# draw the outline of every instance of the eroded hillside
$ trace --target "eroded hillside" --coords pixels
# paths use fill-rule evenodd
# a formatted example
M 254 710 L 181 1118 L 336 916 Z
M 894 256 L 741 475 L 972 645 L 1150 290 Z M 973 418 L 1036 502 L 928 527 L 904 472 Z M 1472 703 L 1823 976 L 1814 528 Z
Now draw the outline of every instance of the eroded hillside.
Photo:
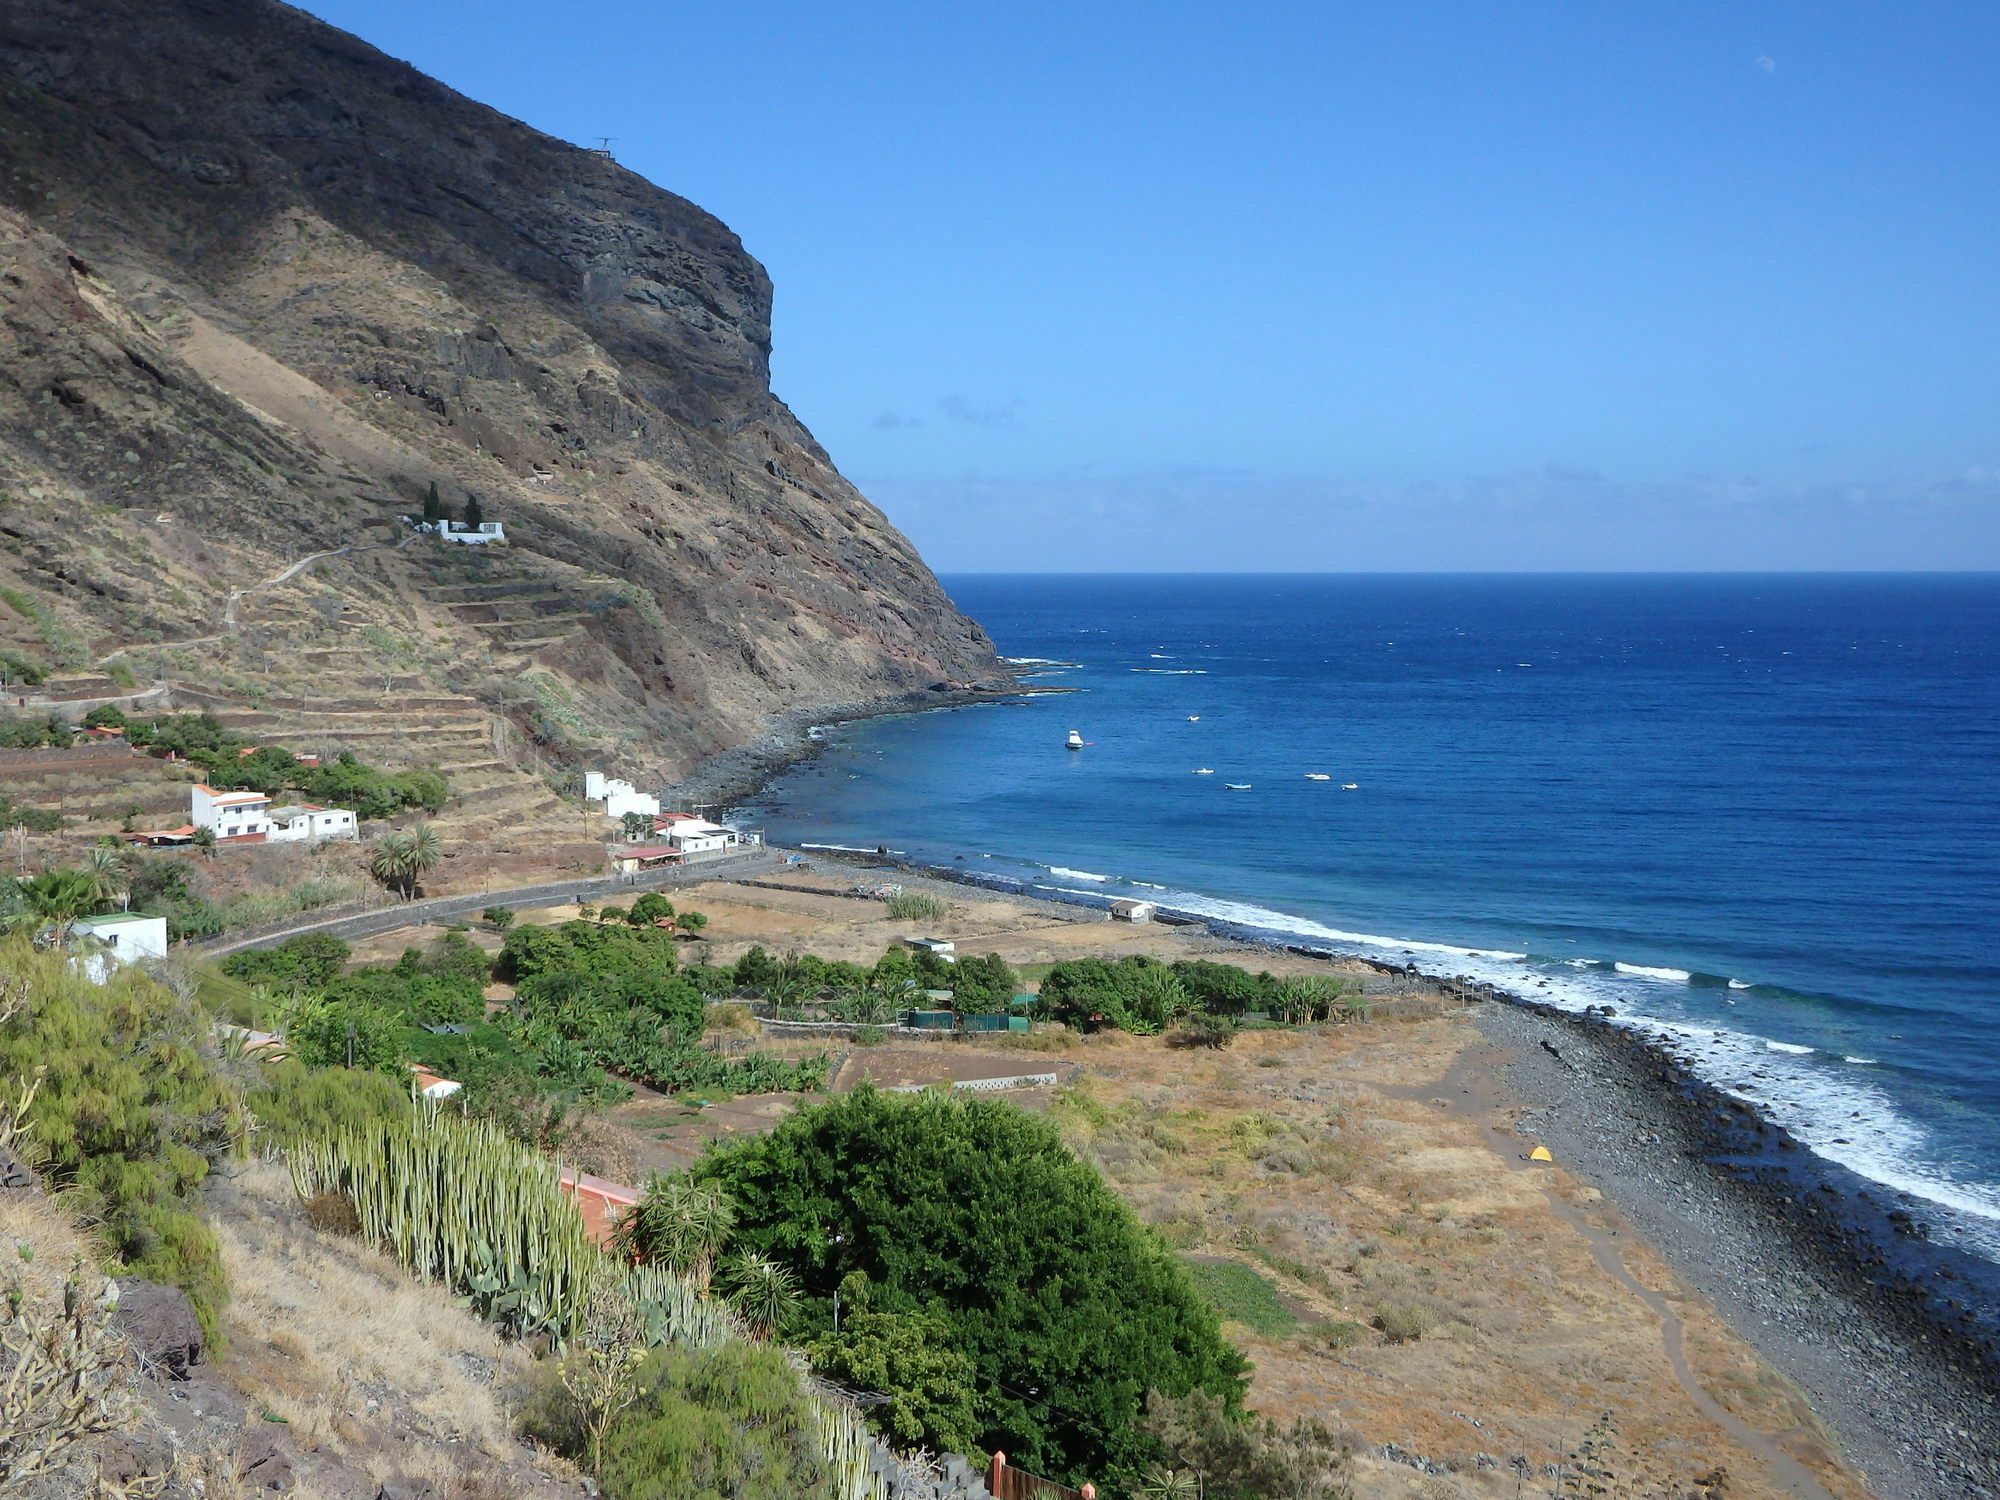
M 477 105 L 354 39 L 272 0 L 14 0 L 0 22 L 0 653 L 105 692 L 163 681 L 244 705 L 387 715 L 378 732 L 454 709 L 494 712 L 510 755 L 601 759 L 661 777 L 753 736 L 777 713 L 1005 677 L 983 633 L 955 611 L 911 545 L 843 477 L 768 386 L 771 285 L 724 224 L 614 164 Z M 413 536 L 404 523 L 433 485 L 455 516 L 471 496 L 511 543 L 488 554 Z M 350 548 L 263 589 L 311 554 Z

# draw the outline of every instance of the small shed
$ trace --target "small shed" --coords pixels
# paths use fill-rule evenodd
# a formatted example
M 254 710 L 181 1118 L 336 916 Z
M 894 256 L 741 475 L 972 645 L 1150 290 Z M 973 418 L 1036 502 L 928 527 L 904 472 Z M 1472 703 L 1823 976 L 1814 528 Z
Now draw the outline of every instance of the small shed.
M 612 857 L 620 873 L 626 874 L 680 864 L 684 861 L 682 850 L 669 845 L 654 845 L 645 847 L 617 849 L 613 851 Z
M 1153 902 L 1131 899 L 1121 899 L 1112 901 L 1110 909 L 1113 919 L 1136 923 L 1144 923 L 1153 921 L 1157 913 L 1157 907 Z
M 949 940 L 930 938 L 912 938 L 907 940 L 909 947 L 955 961 L 955 943 Z

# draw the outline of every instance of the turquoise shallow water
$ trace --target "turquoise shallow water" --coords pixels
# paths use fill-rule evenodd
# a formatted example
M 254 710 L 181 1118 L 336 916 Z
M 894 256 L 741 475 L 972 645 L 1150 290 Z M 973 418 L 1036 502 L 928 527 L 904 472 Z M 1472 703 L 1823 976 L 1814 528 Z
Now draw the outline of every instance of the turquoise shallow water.
M 1567 1004 L 1609 1003 L 1679 1033 L 1713 1079 L 1768 1108 L 1825 1156 L 1945 1206 L 1956 1237 L 1994 1253 L 2000 1236 L 2000 576 L 956 576 L 946 586 L 1007 653 L 1076 695 L 873 722 L 834 731 L 828 754 L 779 780 L 753 810 L 778 841 L 902 849 L 917 857 L 1088 893 L 1142 895 L 1276 933 L 1485 978 Z M 1073 726 L 1089 748 L 1061 748 Z

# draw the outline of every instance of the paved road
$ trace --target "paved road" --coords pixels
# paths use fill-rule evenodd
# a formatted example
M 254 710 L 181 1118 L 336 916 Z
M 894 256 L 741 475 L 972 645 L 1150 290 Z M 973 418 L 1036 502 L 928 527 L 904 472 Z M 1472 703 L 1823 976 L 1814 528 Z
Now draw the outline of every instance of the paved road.
M 322 933 L 344 940 L 375 936 L 413 926 L 474 915 L 493 905 L 520 910 L 562 904 L 577 900 L 640 894 L 645 891 L 670 889 L 712 879 L 729 879 L 780 868 L 782 855 L 762 850 L 751 853 L 630 877 L 616 875 L 439 898 L 381 908 L 354 915 L 303 922 L 284 929 L 246 937 L 225 937 L 192 946 L 204 957 L 222 956 L 241 950 L 267 948 L 307 933 Z

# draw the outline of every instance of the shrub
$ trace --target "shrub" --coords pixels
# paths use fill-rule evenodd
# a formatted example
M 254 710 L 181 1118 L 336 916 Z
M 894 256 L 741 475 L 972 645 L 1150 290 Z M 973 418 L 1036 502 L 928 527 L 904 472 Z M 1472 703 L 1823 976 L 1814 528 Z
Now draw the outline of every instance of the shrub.
M 779 1348 L 738 1342 L 707 1350 L 659 1349 L 646 1358 L 634 1378 L 643 1395 L 615 1421 L 605 1438 L 599 1479 L 611 1500 L 685 1500 L 689 1497 L 729 1496 L 731 1500 L 799 1500 L 822 1493 L 826 1476 L 815 1438 L 815 1416 L 798 1377 Z
M 949 903 L 934 894 L 922 892 L 905 892 L 888 897 L 885 902 L 889 917 L 899 920 L 938 921 L 948 917 L 951 909 Z
M 763 1253 L 789 1266 L 799 1278 L 810 1322 L 825 1317 L 833 1290 L 854 1270 L 869 1277 L 875 1311 L 937 1314 L 977 1371 L 976 1419 L 981 1447 L 1004 1447 L 1026 1467 L 1058 1478 L 1106 1478 L 1133 1471 L 1148 1449 L 1132 1429 L 1146 1389 L 1209 1389 L 1231 1405 L 1240 1399 L 1245 1364 L 1221 1338 L 1182 1266 L 1092 1169 L 1068 1153 L 1054 1124 L 1003 1102 L 955 1094 L 891 1095 L 866 1088 L 795 1112 L 768 1135 L 713 1147 L 694 1174 L 727 1190 L 739 1209 L 730 1249 Z M 1014 1393 L 1040 1391 L 1046 1402 Z
M 1219 1050 L 1227 1048 L 1232 1045 L 1241 1027 L 1233 1018 L 1220 1016 L 1204 1011 L 1195 1011 L 1183 1017 L 1180 1024 L 1168 1039 L 1170 1045 L 1185 1047 L 1202 1047 Z M 1260 1058 L 1260 1063 L 1273 1060 Z
M 1269 973 L 1252 974 L 1240 967 L 1203 960 L 1183 960 L 1173 963 L 1172 969 L 1195 1003 L 1213 1014 L 1235 1016 L 1247 1010 L 1268 1010 L 1276 989 L 1276 982 Z
M 856 1046 L 871 1047 L 885 1044 L 888 1038 L 885 1028 L 879 1025 L 862 1025 L 856 1027 L 850 1036 L 852 1041 Z
M 246 982 L 287 989 L 317 989 L 337 977 L 352 952 L 344 942 L 325 934 L 305 934 L 268 949 L 243 950 L 222 959 L 221 972 Z
M 39 1072 L 41 1081 L 23 1118 L 52 1188 L 71 1190 L 76 1208 L 96 1220 L 100 1240 L 118 1271 L 175 1285 L 187 1292 L 209 1338 L 216 1339 L 226 1290 L 213 1236 L 199 1216 L 199 1187 L 239 1130 L 241 1107 L 217 1072 L 209 1049 L 208 1018 L 164 986 L 128 967 L 114 971 L 101 986 L 73 972 L 62 954 L 37 952 L 22 938 L 0 950 L 0 1073 L 10 1097 Z
M 335 1067 L 312 1069 L 294 1058 L 263 1068 L 261 1078 L 245 1097 L 250 1113 L 272 1146 L 289 1147 L 303 1140 L 327 1138 L 361 1127 L 408 1118 L 413 1109 L 410 1090 L 402 1080 L 383 1072 Z
M 497 931 L 505 933 L 514 925 L 515 915 L 511 909 L 503 906 L 490 906 L 481 912 L 482 919 Z
M 1205 1392 L 1195 1391 L 1177 1399 L 1150 1392 L 1146 1404 L 1145 1429 L 1165 1445 L 1176 1461 L 1191 1464 L 1204 1475 L 1206 1495 L 1212 1500 L 1351 1500 L 1351 1441 L 1311 1419 L 1296 1419 L 1287 1425 L 1266 1417 L 1244 1416 Z
M 1436 1329 L 1446 1319 L 1435 1305 L 1422 1299 L 1385 1301 L 1377 1307 L 1375 1323 L 1392 1342 L 1414 1342 Z
M 282 1016 L 282 1027 L 291 1055 L 310 1068 L 344 1067 L 406 1077 L 400 1020 L 393 1012 L 362 1002 L 304 996 Z

